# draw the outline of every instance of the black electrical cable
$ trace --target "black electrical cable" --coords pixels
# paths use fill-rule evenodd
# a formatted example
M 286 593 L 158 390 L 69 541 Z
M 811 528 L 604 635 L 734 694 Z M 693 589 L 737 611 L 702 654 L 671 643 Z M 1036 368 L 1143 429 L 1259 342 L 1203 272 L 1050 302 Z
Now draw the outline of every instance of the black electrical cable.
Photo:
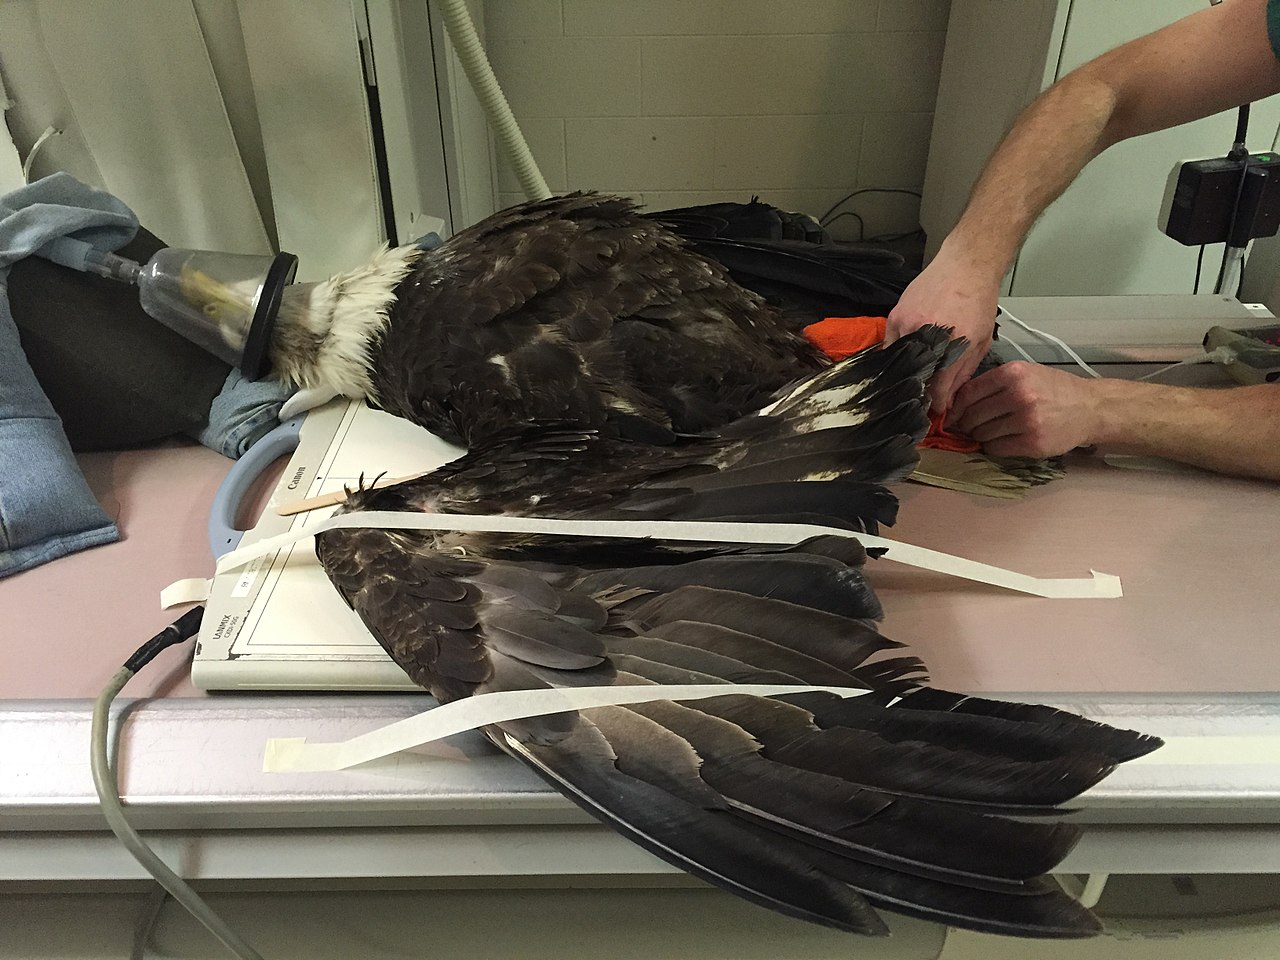
M 189 639 L 197 633 L 203 620 L 204 606 L 196 606 L 185 612 L 182 616 L 136 650 L 124 663 L 124 667 L 134 674 L 153 659 L 160 651 Z
M 117 778 L 108 756 L 108 731 L 111 704 L 130 679 L 162 650 L 187 640 L 198 632 L 205 608 L 198 606 L 188 611 L 141 647 L 130 657 L 102 691 L 94 704 L 90 736 L 91 773 L 103 814 L 109 826 L 125 847 L 154 878 L 240 960 L 262 960 L 259 954 L 246 943 L 206 904 L 202 898 L 151 849 L 127 820 L 120 797 Z
M 1246 143 L 1250 113 L 1250 104 L 1246 103 L 1238 108 L 1236 129 L 1232 147 L 1227 158 L 1241 161 L 1240 175 L 1229 221 L 1227 233 L 1228 239 L 1234 234 L 1241 198 L 1249 171 L 1250 157 Z M 1214 294 L 1220 293 L 1225 276 L 1228 263 L 1232 255 L 1232 248 L 1229 242 L 1225 247 L 1214 287 Z
M 1250 112 L 1250 104 L 1246 103 L 1239 107 L 1236 130 L 1231 154 L 1242 153 L 1247 153 L 1246 143 Z
M 856 190 L 844 196 L 834 204 L 818 219 L 820 224 L 825 226 L 829 217 L 846 202 L 859 195 L 875 193 L 894 194 L 903 194 L 921 198 L 922 194 L 917 190 L 905 188 L 869 187 Z
M 912 230 L 893 233 L 887 233 L 865 238 L 865 242 L 890 242 L 908 239 L 909 238 L 924 237 L 925 231 L 921 228 L 917 228 Z
M 857 213 L 850 211 L 842 211 L 829 219 L 819 222 L 821 226 L 828 228 L 837 223 L 840 219 L 848 217 L 856 220 L 858 224 L 858 241 L 862 241 L 865 233 L 865 223 L 862 217 Z
M 1198 294 L 1201 278 L 1201 274 L 1206 245 L 1201 243 L 1197 257 L 1194 283 L 1193 288 L 1193 294 Z
M 1249 168 L 1250 158 L 1246 151 L 1243 157 L 1239 180 L 1228 225 L 1227 235 L 1229 239 L 1234 234 L 1238 215 L 1241 198 L 1245 185 Z M 1226 268 L 1231 256 L 1231 252 L 1234 248 L 1228 242 L 1225 246 L 1214 288 L 1214 294 L 1221 293 L 1222 284 L 1225 278 Z

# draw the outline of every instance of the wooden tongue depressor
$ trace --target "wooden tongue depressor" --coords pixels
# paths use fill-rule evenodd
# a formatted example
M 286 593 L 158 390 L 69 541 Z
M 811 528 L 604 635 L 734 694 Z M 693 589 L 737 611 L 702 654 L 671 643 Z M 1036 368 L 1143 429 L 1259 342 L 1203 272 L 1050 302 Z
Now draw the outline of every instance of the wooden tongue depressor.
M 345 489 L 308 498 L 289 502 L 276 507 L 276 514 L 283 516 L 291 516 L 325 507 L 337 505 L 346 499 L 347 494 Z M 365 484 L 365 489 L 384 487 L 415 479 L 425 475 L 431 470 L 399 477 L 381 477 L 370 483 Z

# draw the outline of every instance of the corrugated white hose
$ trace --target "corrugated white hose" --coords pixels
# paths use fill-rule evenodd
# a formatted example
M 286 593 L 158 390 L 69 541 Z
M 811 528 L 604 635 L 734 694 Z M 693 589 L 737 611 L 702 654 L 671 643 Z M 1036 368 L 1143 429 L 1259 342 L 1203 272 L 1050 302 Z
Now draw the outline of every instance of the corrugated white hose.
M 546 199 L 551 193 L 532 155 L 492 69 L 476 31 L 465 0 L 437 0 L 450 41 L 493 129 L 513 168 L 527 199 Z

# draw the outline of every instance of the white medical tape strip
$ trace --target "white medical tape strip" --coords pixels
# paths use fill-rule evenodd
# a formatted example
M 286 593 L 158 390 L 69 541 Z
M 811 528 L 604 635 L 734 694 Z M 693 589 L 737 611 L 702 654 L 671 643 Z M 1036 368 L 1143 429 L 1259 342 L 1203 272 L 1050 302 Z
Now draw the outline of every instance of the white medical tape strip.
M 191 603 L 203 602 L 208 599 L 212 586 L 212 580 L 197 578 L 176 581 L 162 590 L 160 596 L 161 609 L 167 609 L 174 606 Z
M 263 772 L 314 772 L 339 770 L 490 724 L 595 707 L 668 700 L 682 701 L 732 695 L 768 696 L 787 693 L 828 692 L 847 697 L 871 692 L 860 688 L 767 684 L 693 684 L 685 685 L 644 684 L 490 692 L 449 703 L 344 741 L 309 743 L 303 738 L 273 738 L 266 742 Z
M 1280 766 L 1280 735 L 1262 735 L 1190 736 L 1165 737 L 1163 746 L 1154 752 L 1127 762 L 1126 767 L 1130 764 L 1174 766 L 1201 765 L 1249 765 Z
M 326 530 L 362 528 L 550 534 L 566 536 L 725 542 L 751 544 L 794 544 L 818 535 L 854 536 L 867 547 L 885 547 L 885 558 L 916 567 L 1047 598 L 1115 598 L 1123 596 L 1119 577 L 1092 571 L 1092 578 L 1043 579 L 884 538 L 821 525 L 714 521 L 604 521 L 474 515 L 368 511 L 334 516 L 306 529 L 284 533 L 229 552 L 217 561 L 218 574 Z

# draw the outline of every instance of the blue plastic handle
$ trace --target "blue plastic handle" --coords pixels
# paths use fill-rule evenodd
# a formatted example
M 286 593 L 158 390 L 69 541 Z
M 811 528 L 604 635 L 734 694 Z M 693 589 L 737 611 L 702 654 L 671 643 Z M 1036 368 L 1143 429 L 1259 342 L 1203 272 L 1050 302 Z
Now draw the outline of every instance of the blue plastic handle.
M 209 542 L 214 557 L 218 558 L 237 547 L 245 532 L 235 528 L 235 520 L 243 500 L 263 472 L 279 457 L 295 450 L 300 442 L 300 430 L 306 414 L 302 414 L 279 425 L 253 445 L 232 467 L 215 494 L 208 523 Z

